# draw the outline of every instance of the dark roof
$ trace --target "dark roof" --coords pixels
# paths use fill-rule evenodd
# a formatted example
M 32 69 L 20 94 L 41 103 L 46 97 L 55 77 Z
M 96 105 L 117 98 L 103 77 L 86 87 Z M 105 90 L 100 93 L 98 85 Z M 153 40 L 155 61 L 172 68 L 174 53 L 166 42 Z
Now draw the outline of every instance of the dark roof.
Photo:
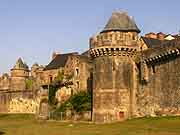
M 79 58 L 85 62 L 90 63 L 91 63 L 91 61 L 90 57 L 89 57 L 85 55 L 78 55 Z
M 26 63 L 23 62 L 21 58 L 19 58 L 16 62 L 16 63 L 13 68 L 14 69 L 19 69 L 28 70 L 29 67 L 28 67 Z
M 152 48 L 150 48 L 146 50 L 142 51 L 141 58 L 143 60 L 153 58 L 160 55 L 163 55 L 168 54 L 166 53 L 176 49 L 180 49 L 180 39 L 175 39 L 173 40 L 164 42 L 157 46 Z
M 139 33 L 140 31 L 135 22 L 133 18 L 128 16 L 129 15 L 125 12 L 114 12 L 106 25 L 104 29 L 101 33 L 108 31 L 134 31 Z
M 149 48 L 151 48 L 159 46 L 162 42 L 161 40 L 151 38 L 143 37 L 142 38 L 143 40 L 148 47 Z
M 81 55 L 88 56 L 89 56 L 89 50 L 86 51 L 81 54 Z
M 69 56 L 76 55 L 79 53 L 68 53 L 66 54 L 60 54 L 56 55 L 56 56 L 44 69 L 44 70 L 48 70 L 57 69 L 61 67 L 64 67 L 67 61 Z
M 152 48 L 160 46 L 165 44 L 169 44 L 167 43 L 170 42 L 170 40 L 161 40 L 152 38 L 142 37 L 141 37 L 145 43 L 148 47 L 148 48 Z

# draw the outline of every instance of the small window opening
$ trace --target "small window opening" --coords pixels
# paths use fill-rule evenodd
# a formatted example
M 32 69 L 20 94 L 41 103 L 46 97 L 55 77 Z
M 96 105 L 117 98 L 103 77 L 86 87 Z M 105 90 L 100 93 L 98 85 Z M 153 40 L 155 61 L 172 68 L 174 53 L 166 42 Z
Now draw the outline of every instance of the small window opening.
M 136 39 L 134 35 L 133 34 L 132 38 L 134 41 Z
M 53 79 L 53 77 L 51 75 L 49 78 L 50 83 L 52 83 Z
M 120 111 L 119 114 L 119 118 L 124 118 L 124 112 Z
M 78 80 L 76 83 L 77 85 L 78 90 L 80 88 L 80 84 Z
M 152 67 L 153 73 L 156 73 L 154 64 Z
M 77 77 L 79 74 L 79 69 L 77 67 L 76 72 Z

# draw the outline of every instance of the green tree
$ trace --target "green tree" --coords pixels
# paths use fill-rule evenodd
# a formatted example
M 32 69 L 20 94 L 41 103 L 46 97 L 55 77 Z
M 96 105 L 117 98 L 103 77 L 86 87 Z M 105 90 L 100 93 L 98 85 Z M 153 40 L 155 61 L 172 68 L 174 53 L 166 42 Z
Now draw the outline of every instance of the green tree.
M 33 88 L 33 80 L 31 79 L 26 79 L 25 84 L 26 82 L 26 87 L 28 90 L 32 90 Z
M 67 110 L 72 110 L 78 113 L 85 111 L 91 111 L 92 107 L 92 100 L 91 93 L 85 91 L 81 91 L 77 93 L 72 96 L 64 103 L 58 108 L 57 109 L 56 111 L 63 112 Z

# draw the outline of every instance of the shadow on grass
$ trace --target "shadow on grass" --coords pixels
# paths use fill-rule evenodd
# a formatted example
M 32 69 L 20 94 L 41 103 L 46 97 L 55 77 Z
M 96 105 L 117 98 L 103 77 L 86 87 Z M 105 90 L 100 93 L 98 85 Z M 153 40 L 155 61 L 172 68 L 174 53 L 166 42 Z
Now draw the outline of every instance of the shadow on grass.
M 5 133 L 6 132 L 0 131 L 0 135 L 4 135 Z
M 4 118 L 10 116 L 7 114 L 0 114 L 0 118 Z M 0 135 L 1 135 L 1 134 L 0 133 Z

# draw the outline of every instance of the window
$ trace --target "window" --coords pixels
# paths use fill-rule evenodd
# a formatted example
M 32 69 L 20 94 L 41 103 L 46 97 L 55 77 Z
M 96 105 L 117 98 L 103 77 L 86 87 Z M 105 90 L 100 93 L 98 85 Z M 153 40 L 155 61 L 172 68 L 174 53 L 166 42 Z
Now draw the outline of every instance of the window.
M 120 111 L 119 114 L 119 118 L 121 118 L 119 119 L 124 118 L 124 112 Z
M 76 76 L 80 75 L 79 74 L 79 70 L 80 69 L 76 68 Z
M 80 84 L 78 80 L 76 83 L 77 87 L 78 90 L 80 88 Z
M 135 36 L 133 34 L 132 39 L 135 40 Z
M 152 69 L 154 74 L 156 71 L 155 70 L 155 66 L 153 64 Z
M 51 75 L 49 78 L 49 82 L 52 83 L 53 79 L 53 77 Z

